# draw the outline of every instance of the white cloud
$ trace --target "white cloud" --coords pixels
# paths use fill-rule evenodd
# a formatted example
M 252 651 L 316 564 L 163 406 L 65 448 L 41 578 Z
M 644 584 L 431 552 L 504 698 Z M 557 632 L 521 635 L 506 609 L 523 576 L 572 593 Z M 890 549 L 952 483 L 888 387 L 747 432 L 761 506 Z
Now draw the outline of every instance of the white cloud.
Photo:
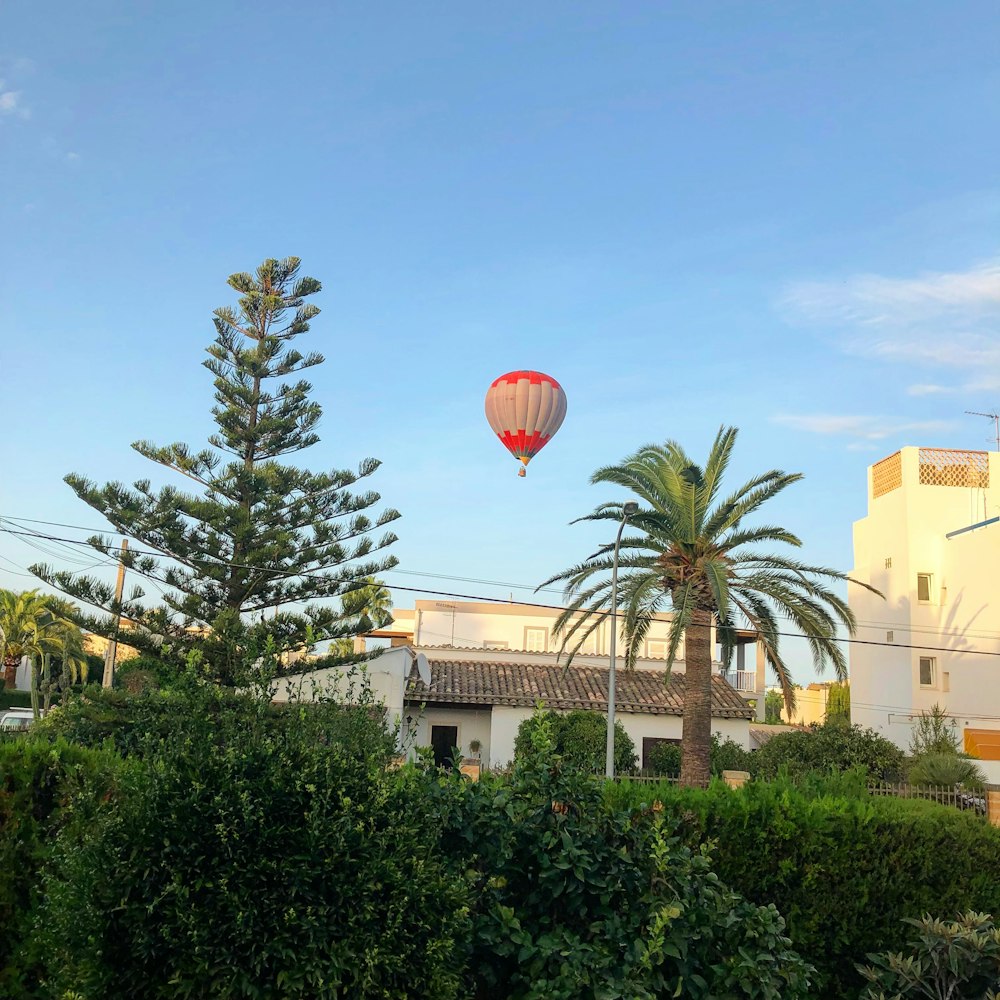
M 866 273 L 838 281 L 811 281 L 792 284 L 781 297 L 778 304 L 793 321 L 825 327 L 838 338 L 840 347 L 849 353 L 893 363 L 972 373 L 1000 368 L 1000 260 L 989 260 L 963 271 L 933 272 L 902 279 Z M 966 391 L 977 380 L 967 378 L 963 383 L 948 385 L 937 379 L 916 383 L 908 390 L 911 395 Z
M 66 154 L 66 160 L 69 162 L 76 162 L 80 160 L 80 154 L 72 151 Z
M 5 80 L 0 79 L 0 117 L 11 116 L 26 119 L 30 117 L 30 110 L 23 105 L 20 91 L 7 89 Z
M 778 414 L 771 417 L 772 422 L 796 430 L 825 435 L 847 436 L 863 442 L 879 441 L 894 435 L 943 432 L 953 428 L 953 422 L 937 420 L 919 421 L 907 421 L 896 418 L 862 415 L 806 414 Z
M 923 396 L 950 393 L 956 391 L 954 387 L 950 387 L 936 384 L 927 383 L 910 385 L 907 389 L 907 394 L 913 396 Z

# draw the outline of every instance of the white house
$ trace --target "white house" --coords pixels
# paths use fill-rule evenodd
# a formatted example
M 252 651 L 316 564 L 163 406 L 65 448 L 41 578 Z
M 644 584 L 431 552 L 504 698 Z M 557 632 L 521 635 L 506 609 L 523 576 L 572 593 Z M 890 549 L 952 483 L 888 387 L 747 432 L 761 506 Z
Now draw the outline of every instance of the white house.
M 1000 453 L 906 447 L 868 469 L 868 515 L 854 524 L 854 578 L 880 590 L 884 599 L 854 584 L 849 587 L 849 604 L 859 620 L 858 640 L 850 645 L 852 721 L 874 728 L 907 749 L 916 717 L 938 703 L 953 718 L 966 750 L 979 756 L 991 781 L 1000 780 L 1000 577 Z
M 500 766 L 512 760 L 517 729 L 539 703 L 554 710 L 587 709 L 606 713 L 609 666 L 607 624 L 602 625 L 568 669 L 558 655 L 558 640 L 551 631 L 559 610 L 507 603 L 418 601 L 413 609 L 395 609 L 392 626 L 372 633 L 368 638 L 391 642 L 389 650 L 365 664 L 373 691 L 385 705 L 403 747 L 430 746 L 441 759 L 457 746 L 463 755 L 480 758 L 485 766 Z M 677 661 L 672 672 L 665 671 L 667 617 L 655 622 L 635 670 L 627 673 L 619 657 L 617 679 L 617 717 L 634 742 L 641 762 L 658 740 L 680 741 L 683 709 L 684 663 Z M 749 747 L 749 722 L 755 716 L 754 691 L 759 684 L 763 710 L 763 664 L 761 660 L 739 692 L 729 679 L 740 683 L 740 671 L 722 674 L 720 665 L 713 680 L 713 731 Z M 286 698 L 288 689 L 334 679 L 335 671 L 321 671 L 286 679 L 277 697 Z

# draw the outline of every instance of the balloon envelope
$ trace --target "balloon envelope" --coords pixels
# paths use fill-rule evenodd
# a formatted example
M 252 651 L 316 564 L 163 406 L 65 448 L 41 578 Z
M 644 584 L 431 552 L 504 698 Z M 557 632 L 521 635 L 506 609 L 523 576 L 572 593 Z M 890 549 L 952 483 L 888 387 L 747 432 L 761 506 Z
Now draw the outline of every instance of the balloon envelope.
M 566 395 L 559 383 L 552 377 L 536 371 L 523 370 L 506 373 L 493 381 L 486 395 L 485 408 L 487 420 L 503 445 L 525 465 L 545 446 L 562 424 L 567 408 Z M 518 474 L 524 475 L 523 467 Z

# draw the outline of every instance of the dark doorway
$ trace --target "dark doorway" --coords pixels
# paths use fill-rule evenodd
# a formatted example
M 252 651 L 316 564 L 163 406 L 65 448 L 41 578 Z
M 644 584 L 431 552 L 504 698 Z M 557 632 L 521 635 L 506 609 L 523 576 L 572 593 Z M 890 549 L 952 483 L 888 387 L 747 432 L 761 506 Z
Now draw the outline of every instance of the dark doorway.
M 458 731 L 458 726 L 445 726 L 431 725 L 431 745 L 436 765 L 440 767 L 452 766 L 457 755 Z

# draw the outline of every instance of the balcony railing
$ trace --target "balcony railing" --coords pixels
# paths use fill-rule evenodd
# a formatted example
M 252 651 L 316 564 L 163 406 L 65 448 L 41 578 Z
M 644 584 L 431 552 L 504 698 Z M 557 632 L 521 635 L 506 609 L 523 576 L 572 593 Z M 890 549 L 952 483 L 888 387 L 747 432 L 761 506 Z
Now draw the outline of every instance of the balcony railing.
M 743 693 L 750 693 L 756 691 L 756 671 L 731 670 L 722 672 L 722 677 L 736 690 Z

